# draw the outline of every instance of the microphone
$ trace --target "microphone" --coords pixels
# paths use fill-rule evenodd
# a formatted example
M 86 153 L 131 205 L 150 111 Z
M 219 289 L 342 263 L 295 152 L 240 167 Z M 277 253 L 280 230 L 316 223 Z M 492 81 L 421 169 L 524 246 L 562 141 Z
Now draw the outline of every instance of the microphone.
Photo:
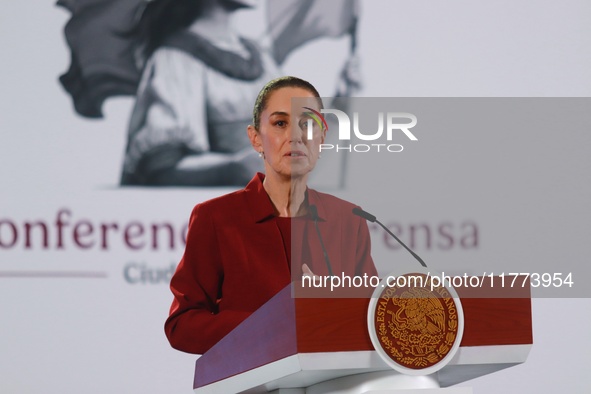
M 427 266 L 423 260 L 414 252 L 409 248 L 394 234 L 373 215 L 361 209 L 361 208 L 356 207 L 352 209 L 352 213 L 363 218 L 370 222 L 379 224 L 386 232 L 390 235 L 411 254 L 423 267 L 427 268 Z
M 319 216 L 318 217 L 317 207 L 314 205 L 309 205 L 309 210 L 313 220 L 314 220 L 315 227 L 320 243 L 323 253 L 325 261 L 327 266 L 328 272 L 330 276 L 334 276 L 329 258 L 318 226 L 318 222 Z

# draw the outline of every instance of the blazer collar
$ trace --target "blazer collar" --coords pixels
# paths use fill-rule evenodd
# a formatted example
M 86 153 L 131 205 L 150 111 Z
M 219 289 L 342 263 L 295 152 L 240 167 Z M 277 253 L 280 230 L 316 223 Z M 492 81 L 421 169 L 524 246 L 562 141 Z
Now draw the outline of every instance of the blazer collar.
M 275 216 L 274 208 L 268 195 L 263 186 L 263 180 L 265 179 L 265 175 L 261 173 L 257 173 L 245 188 L 245 194 L 248 204 L 253 216 L 254 221 L 258 223 L 269 219 Z M 326 211 L 321 199 L 319 193 L 312 189 L 307 188 L 306 192 L 308 201 L 308 204 L 317 206 L 318 215 L 320 220 L 325 221 L 326 219 Z
M 319 220 L 324 221 L 326 221 L 326 217 L 327 217 L 325 208 L 319 193 L 317 191 L 308 188 L 306 192 L 307 194 L 308 204 L 311 205 L 315 205 L 317 209 L 318 215 Z
M 263 173 L 257 173 L 245 188 L 245 195 L 254 219 L 256 223 L 264 221 L 274 216 L 274 208 L 270 199 L 263 186 L 263 181 L 265 177 Z

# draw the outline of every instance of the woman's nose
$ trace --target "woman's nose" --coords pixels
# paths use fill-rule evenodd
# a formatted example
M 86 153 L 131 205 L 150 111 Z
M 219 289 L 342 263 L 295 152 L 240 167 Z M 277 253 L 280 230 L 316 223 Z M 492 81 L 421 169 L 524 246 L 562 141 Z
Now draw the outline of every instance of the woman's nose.
M 293 122 L 293 126 L 291 129 L 290 142 L 305 142 L 307 139 L 308 126 L 307 126 L 306 122 L 295 122 L 294 124 Z

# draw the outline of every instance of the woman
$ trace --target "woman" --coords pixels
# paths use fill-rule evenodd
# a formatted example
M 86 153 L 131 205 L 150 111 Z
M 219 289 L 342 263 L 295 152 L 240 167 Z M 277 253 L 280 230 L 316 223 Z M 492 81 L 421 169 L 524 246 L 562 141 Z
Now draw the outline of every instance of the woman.
M 258 95 L 253 112 L 253 124 L 248 127 L 248 136 L 253 147 L 263 160 L 266 175 L 258 173 L 244 189 L 197 205 L 192 212 L 185 253 L 171 281 L 174 300 L 164 329 L 173 348 L 192 353 L 204 353 L 243 320 L 289 283 L 304 274 L 328 275 L 331 270 L 335 275 L 377 275 L 370 254 L 369 232 L 365 221 L 351 213 L 354 205 L 335 197 L 308 189 L 306 182 L 319 157 L 319 146 L 324 140 L 327 129 L 314 122 L 313 138 L 309 139 L 307 129 L 311 110 L 320 111 L 322 104 L 319 94 L 310 83 L 294 77 L 284 77 L 269 82 Z M 330 270 L 324 257 L 321 236 L 332 265 Z M 292 106 L 293 97 L 302 97 L 304 102 Z M 316 223 L 321 235 L 316 232 Z
M 121 185 L 193 186 L 245 185 L 254 171 L 263 169 L 243 132 L 250 119 L 250 102 L 266 81 L 279 75 L 278 67 L 271 56 L 252 42 L 239 36 L 230 26 L 230 19 L 235 10 L 255 6 L 256 0 L 155 0 L 148 3 L 134 33 L 144 38 L 139 63 L 143 65 L 142 59 L 148 59 L 144 69 L 131 119 L 121 181 Z

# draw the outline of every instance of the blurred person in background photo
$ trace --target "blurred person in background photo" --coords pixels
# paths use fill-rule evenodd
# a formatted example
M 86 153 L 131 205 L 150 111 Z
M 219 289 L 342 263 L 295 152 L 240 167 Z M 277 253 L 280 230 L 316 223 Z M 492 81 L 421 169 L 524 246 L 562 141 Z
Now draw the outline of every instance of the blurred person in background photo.
M 174 185 L 244 185 L 250 178 L 252 173 L 263 169 L 243 130 L 249 122 L 250 108 L 249 104 L 266 80 L 279 76 L 279 70 L 273 58 L 254 43 L 241 36 L 230 27 L 230 16 L 235 10 L 256 5 L 257 1 L 227 0 L 156 0 L 147 4 L 137 29 L 145 39 L 143 53 L 148 60 L 142 76 L 129 128 L 128 141 L 121 184 Z
M 242 130 L 248 125 L 252 99 L 267 80 L 283 75 L 279 67 L 295 49 L 317 38 L 351 36 L 350 53 L 337 79 L 335 96 L 348 96 L 359 89 L 360 78 L 355 50 L 356 45 L 357 1 L 351 0 L 262 2 L 258 0 L 125 0 L 97 3 L 92 0 L 60 0 L 58 4 L 71 10 L 72 16 L 65 29 L 65 35 L 72 52 L 71 68 L 59 80 L 72 97 L 76 111 L 84 117 L 102 118 L 101 105 L 106 98 L 117 95 L 136 95 L 128 131 L 120 185 L 153 186 L 243 186 L 248 182 L 252 173 L 263 170 Z M 238 11 L 252 9 L 264 5 L 266 16 L 263 36 L 257 39 L 247 38 L 233 26 L 232 19 Z

